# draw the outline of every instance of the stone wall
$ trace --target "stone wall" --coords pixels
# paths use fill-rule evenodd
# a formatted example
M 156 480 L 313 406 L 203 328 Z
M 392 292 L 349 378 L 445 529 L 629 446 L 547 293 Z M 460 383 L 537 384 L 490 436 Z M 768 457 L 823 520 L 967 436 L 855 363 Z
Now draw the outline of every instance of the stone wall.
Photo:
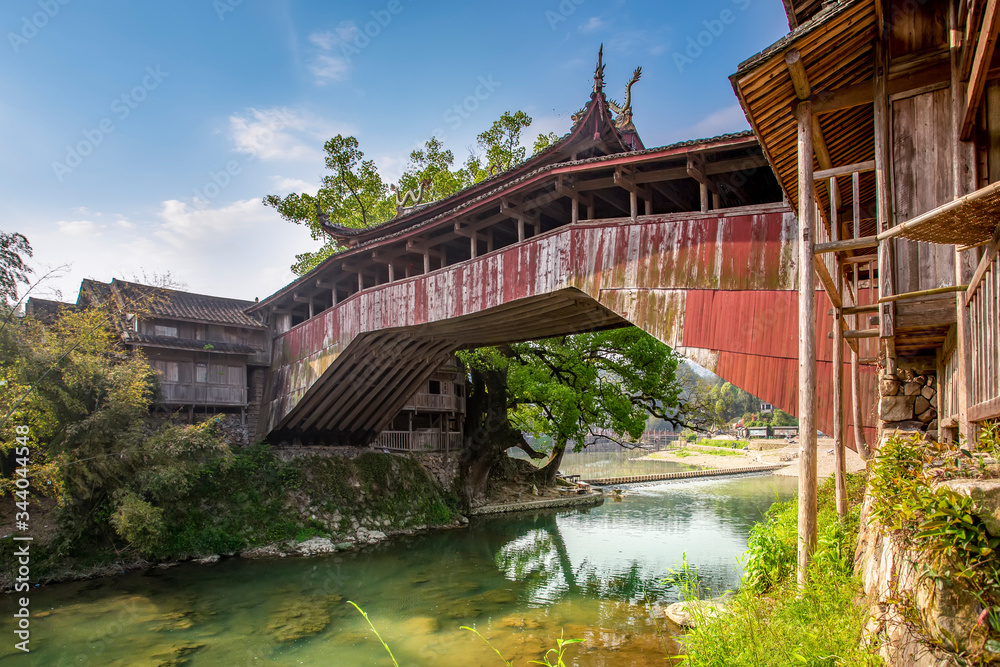
M 881 649 L 882 657 L 888 667 L 948 667 L 967 664 L 956 659 L 953 654 L 969 650 L 967 643 L 974 634 L 983 608 L 979 601 L 967 590 L 952 584 L 948 578 L 927 576 L 927 559 L 924 554 L 907 546 L 899 535 L 876 523 L 871 517 L 872 497 L 867 493 L 861 512 L 855 569 L 861 576 L 866 598 L 871 606 L 872 617 L 865 631 Z M 990 533 L 1000 535 L 1000 480 L 953 479 L 936 483 L 934 489 L 945 486 L 953 492 L 973 498 L 976 516 L 985 523 Z
M 902 431 L 911 431 L 928 432 L 931 438 L 936 439 L 938 430 L 937 399 L 937 377 L 932 374 L 916 374 L 912 371 L 900 369 L 894 375 L 882 370 L 879 380 L 879 390 L 880 396 L 879 413 L 883 432 Z

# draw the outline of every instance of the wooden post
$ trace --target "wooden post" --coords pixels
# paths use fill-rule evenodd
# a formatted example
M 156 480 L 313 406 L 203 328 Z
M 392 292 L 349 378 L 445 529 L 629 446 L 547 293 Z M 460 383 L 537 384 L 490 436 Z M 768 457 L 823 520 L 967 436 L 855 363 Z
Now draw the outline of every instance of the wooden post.
M 332 306 L 336 306 L 338 302 L 338 295 L 337 288 L 335 287 L 331 289 L 331 294 Z
M 843 317 L 841 309 L 835 307 L 833 320 L 832 379 L 833 384 L 832 405 L 834 422 L 833 427 L 833 432 L 835 455 L 835 484 L 837 513 L 840 518 L 846 517 L 847 511 L 845 445 L 844 437 L 843 382 L 843 349 L 844 345 L 842 323 Z M 840 287 L 841 278 L 838 274 L 838 291 Z
M 308 319 L 312 319 L 315 313 L 314 310 L 314 302 L 311 296 L 308 301 Z
M 701 181 L 700 186 L 700 204 L 701 212 L 707 212 L 709 209 L 709 192 L 707 184 Z
M 473 232 L 472 236 L 470 238 L 470 258 L 474 260 L 477 256 L 477 232 Z
M 388 269 L 388 280 L 390 283 L 394 282 L 395 278 L 394 266 L 391 260 L 387 265 Z
M 524 219 L 520 216 L 517 220 L 517 226 L 518 242 L 521 242 L 525 240 L 525 228 Z
M 878 232 L 888 231 L 893 225 L 893 221 L 889 174 L 891 167 L 889 148 L 889 117 L 887 87 L 888 68 L 886 47 L 880 40 L 876 45 L 876 54 L 873 109 L 874 116 L 876 179 L 877 223 Z M 894 339 L 895 303 L 889 302 L 880 304 L 879 315 L 879 335 L 886 347 L 886 371 L 893 375 L 896 369 Z M 879 300 L 894 293 L 894 249 L 892 239 L 886 239 L 879 244 Z
M 633 189 L 630 193 L 630 215 L 632 220 L 635 221 L 638 216 L 638 197 L 637 192 Z
M 857 452 L 866 462 L 869 457 L 869 452 L 864 431 L 860 398 L 860 366 L 859 351 L 851 351 L 851 380 L 852 402 L 852 419 L 854 423 L 854 440 Z M 859 326 L 857 321 L 860 316 L 855 315 L 855 326 Z
M 424 274 L 430 273 L 430 254 L 428 250 L 425 250 L 423 254 L 424 266 Z
M 644 215 L 649 216 L 653 214 L 652 200 L 652 196 L 650 192 L 650 197 L 644 200 Z
M 579 199 L 574 196 L 571 201 L 571 222 L 576 224 L 579 220 Z
M 799 368 L 798 379 L 799 401 L 798 405 L 800 450 L 799 455 L 798 516 L 798 584 L 801 589 L 807 584 L 808 569 L 817 541 L 817 479 L 816 380 L 816 318 L 814 260 L 814 225 L 816 208 L 813 175 L 813 116 L 810 102 L 804 100 L 797 107 L 799 230 Z
M 718 192 L 712 192 L 712 210 L 718 210 L 721 206 L 721 198 Z
M 494 241 L 493 228 L 491 227 L 487 229 L 487 252 L 492 252 L 494 249 Z
M 953 142 L 953 197 L 958 198 L 972 191 L 975 181 L 975 143 L 963 143 L 960 139 L 965 111 L 966 84 L 962 82 L 961 67 L 961 49 L 956 10 L 953 2 L 949 12 L 951 64 L 951 101 Z M 972 367 L 971 362 L 971 322 L 969 308 L 965 306 L 964 295 L 959 292 L 956 296 L 956 350 L 952 353 L 957 355 L 957 375 L 954 390 L 957 395 L 958 413 L 956 418 L 960 436 L 970 443 L 975 435 L 966 414 L 970 403 Z M 956 285 L 968 284 L 975 269 L 974 253 L 970 251 L 960 252 L 956 246 L 955 265 Z M 939 375 L 937 388 L 940 395 L 941 389 Z M 939 419 L 944 415 L 939 411 Z

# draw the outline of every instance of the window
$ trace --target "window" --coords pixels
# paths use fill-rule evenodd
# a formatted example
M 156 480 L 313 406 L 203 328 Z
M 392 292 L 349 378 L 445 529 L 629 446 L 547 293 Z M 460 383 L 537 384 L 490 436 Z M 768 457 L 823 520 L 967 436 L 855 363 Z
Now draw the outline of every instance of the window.
M 179 366 L 178 362 L 173 362 L 169 361 L 163 362 L 162 361 L 156 363 L 157 370 L 161 373 L 164 382 L 179 382 Z
M 207 364 L 201 363 L 197 363 L 195 369 L 195 378 L 196 382 L 203 383 L 207 382 L 208 369 Z
M 178 337 L 178 330 L 176 326 L 155 325 L 154 330 L 154 334 L 158 336 Z
M 454 383 L 454 392 L 455 396 L 459 397 L 463 396 L 464 389 L 464 385 L 459 383 Z
M 438 380 L 430 380 L 428 384 L 428 394 L 441 394 L 441 382 Z

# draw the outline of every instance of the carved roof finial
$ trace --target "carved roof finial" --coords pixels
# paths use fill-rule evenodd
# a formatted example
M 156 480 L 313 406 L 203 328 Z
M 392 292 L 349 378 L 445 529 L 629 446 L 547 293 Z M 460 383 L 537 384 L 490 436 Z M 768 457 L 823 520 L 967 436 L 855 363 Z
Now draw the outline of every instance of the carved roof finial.
M 599 49 L 599 54 L 597 66 L 594 76 L 594 93 L 599 94 L 603 93 L 604 77 L 604 72 L 605 66 L 603 62 L 603 42 Z
M 632 110 L 632 88 L 641 77 L 641 66 L 635 69 L 631 78 L 626 86 L 625 102 L 620 107 L 615 100 L 608 100 L 609 107 L 616 113 L 615 124 L 618 129 L 622 131 L 634 131 L 635 128 L 632 122 L 633 115 Z

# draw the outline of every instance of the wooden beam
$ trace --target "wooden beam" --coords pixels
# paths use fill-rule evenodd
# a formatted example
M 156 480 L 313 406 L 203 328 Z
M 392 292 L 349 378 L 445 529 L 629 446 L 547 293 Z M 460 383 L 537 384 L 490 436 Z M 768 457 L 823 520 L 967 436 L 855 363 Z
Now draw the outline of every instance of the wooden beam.
M 815 244 L 815 253 L 819 254 L 835 252 L 842 252 L 877 247 L 879 244 L 878 238 L 874 236 L 860 238 L 841 241 Z
M 847 330 L 843 332 L 843 338 L 850 339 L 877 338 L 879 334 L 879 329 Z M 833 339 L 835 338 L 832 332 L 828 334 L 828 338 Z
M 958 60 L 959 80 L 965 81 L 969 79 L 978 40 L 976 38 L 979 33 L 983 15 L 983 11 L 986 5 L 985 0 L 969 0 L 968 9 L 964 18 L 964 27 L 960 54 Z
M 987 76 L 1000 28 L 1000 8 L 998 8 L 998 0 L 986 0 L 986 4 L 983 14 L 983 24 L 977 42 L 970 73 L 965 103 L 964 117 L 959 136 L 962 141 L 970 141 L 975 128 L 978 109 L 984 93 Z
M 710 192 L 715 193 L 719 192 L 717 184 L 707 176 L 705 163 L 703 155 L 699 154 L 690 154 L 687 161 L 686 172 L 688 176 L 696 180 Z
M 816 210 L 813 173 L 813 118 L 810 104 L 806 102 L 797 107 L 799 222 L 799 296 L 798 300 L 799 340 L 798 408 L 800 425 L 799 435 L 800 447 L 798 513 L 798 566 L 797 579 L 800 590 L 808 584 L 808 569 L 817 541 L 816 358 L 816 326 L 815 273 L 807 268 L 814 263 L 814 227 Z
M 875 162 L 873 160 L 864 162 L 818 170 L 814 172 L 814 179 L 817 181 L 825 180 L 834 177 L 850 174 L 857 172 L 863 172 L 874 171 L 875 167 Z
M 960 285 L 958 286 L 950 286 L 890 295 L 885 297 L 880 297 L 878 304 L 908 300 L 924 298 L 924 297 L 957 292 L 964 292 L 970 286 L 966 285 Z

